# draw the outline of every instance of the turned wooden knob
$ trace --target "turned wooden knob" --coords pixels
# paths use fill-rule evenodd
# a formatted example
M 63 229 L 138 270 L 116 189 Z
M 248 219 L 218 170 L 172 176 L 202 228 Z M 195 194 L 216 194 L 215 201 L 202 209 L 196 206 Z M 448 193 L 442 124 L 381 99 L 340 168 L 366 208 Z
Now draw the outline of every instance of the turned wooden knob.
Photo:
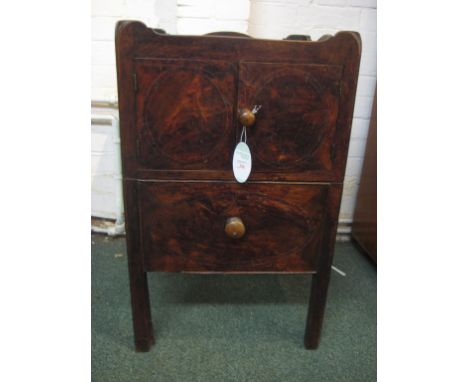
M 230 237 L 234 239 L 237 239 L 242 237 L 245 233 L 245 227 L 242 221 L 239 217 L 232 217 L 227 219 L 225 226 L 225 233 Z
M 240 109 L 239 108 L 238 114 L 239 122 L 244 126 L 249 127 L 247 126 L 252 126 L 255 122 L 255 116 L 254 112 L 248 109 L 244 108 Z

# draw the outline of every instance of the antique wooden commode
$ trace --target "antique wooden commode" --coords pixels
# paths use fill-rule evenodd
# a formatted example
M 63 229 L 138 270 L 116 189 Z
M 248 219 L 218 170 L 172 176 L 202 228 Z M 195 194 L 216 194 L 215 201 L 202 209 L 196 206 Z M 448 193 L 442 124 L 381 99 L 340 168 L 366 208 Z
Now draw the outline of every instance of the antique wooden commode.
M 135 21 L 120 21 L 116 28 L 116 43 L 127 243 L 136 351 L 148 351 L 154 342 L 146 273 L 152 271 L 213 273 L 313 273 L 305 336 L 305 348 L 313 349 L 318 347 L 331 268 L 360 60 L 361 46 L 359 33 L 342 31 L 333 36 L 326 36 L 315 42 L 304 36 L 291 36 L 281 41 L 257 39 L 233 32 L 222 32 L 201 36 L 171 36 Z M 233 175 L 233 153 L 241 138 L 244 125 L 253 168 L 246 183 L 239 183 Z M 262 108 L 252 114 L 255 105 Z

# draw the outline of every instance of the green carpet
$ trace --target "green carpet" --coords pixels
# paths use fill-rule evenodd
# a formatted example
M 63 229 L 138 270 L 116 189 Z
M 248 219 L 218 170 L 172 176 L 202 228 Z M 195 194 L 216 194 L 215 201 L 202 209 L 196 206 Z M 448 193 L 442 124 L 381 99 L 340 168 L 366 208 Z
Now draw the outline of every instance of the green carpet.
M 226 381 L 309 381 L 350 381 L 363 382 L 376 380 L 376 268 L 350 243 L 336 243 L 334 264 L 346 273 L 346 278 L 333 271 L 331 281 L 320 346 L 318 350 L 304 350 L 303 337 L 311 275 L 200 275 L 149 273 L 149 282 L 153 323 L 157 342 L 149 353 L 134 353 L 125 244 L 124 238 L 115 239 L 92 235 L 92 380 L 96 382 L 179 381 L 221 382 Z

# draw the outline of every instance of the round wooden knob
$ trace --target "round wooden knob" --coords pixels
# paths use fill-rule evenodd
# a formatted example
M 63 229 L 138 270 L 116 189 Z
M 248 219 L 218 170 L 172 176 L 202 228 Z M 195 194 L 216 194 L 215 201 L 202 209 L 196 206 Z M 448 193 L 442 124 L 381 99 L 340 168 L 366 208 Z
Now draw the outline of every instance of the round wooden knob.
M 225 233 L 230 237 L 234 239 L 237 239 L 242 237 L 245 233 L 245 227 L 242 221 L 239 217 L 232 217 L 228 219 L 227 220 L 225 226 Z
M 244 108 L 243 108 L 239 110 L 238 114 L 239 122 L 244 126 L 249 127 L 247 126 L 252 126 L 255 122 L 255 115 L 251 110 Z

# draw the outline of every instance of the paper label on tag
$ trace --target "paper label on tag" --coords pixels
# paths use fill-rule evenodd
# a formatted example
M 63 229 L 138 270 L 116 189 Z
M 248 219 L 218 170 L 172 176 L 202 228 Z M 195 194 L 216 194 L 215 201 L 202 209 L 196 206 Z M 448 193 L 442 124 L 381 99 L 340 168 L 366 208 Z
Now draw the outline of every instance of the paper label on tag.
M 239 142 L 234 150 L 233 161 L 233 169 L 234 175 L 236 179 L 239 183 L 244 183 L 248 178 L 250 174 L 252 165 L 251 154 L 250 150 L 247 144 L 243 142 Z

